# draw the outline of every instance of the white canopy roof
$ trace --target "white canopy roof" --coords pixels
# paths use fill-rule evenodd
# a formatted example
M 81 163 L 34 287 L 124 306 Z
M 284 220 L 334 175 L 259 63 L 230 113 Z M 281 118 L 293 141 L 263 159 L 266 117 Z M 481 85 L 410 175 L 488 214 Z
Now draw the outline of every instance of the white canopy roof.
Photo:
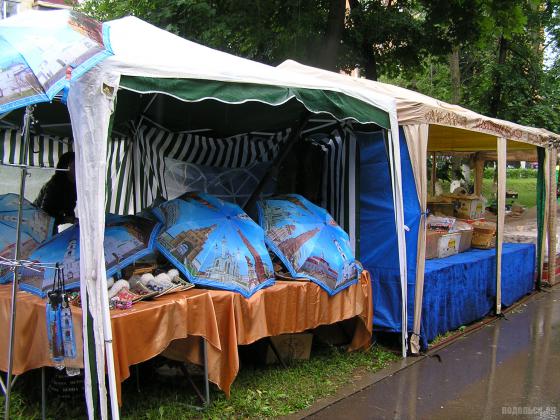
M 80 243 L 84 247 L 80 264 L 80 273 L 91 273 L 91 277 L 82 279 L 82 297 L 87 292 L 89 299 L 81 298 L 84 305 L 90 302 L 89 308 L 93 316 L 101 406 L 105 406 L 104 378 L 102 368 L 107 354 L 107 365 L 112 366 L 111 350 L 104 351 L 103 344 L 111 341 L 103 251 L 104 213 L 107 137 L 116 94 L 121 83 L 121 76 L 132 76 L 136 79 L 154 79 L 169 86 L 173 79 L 180 79 L 178 85 L 185 85 L 185 81 L 192 80 L 228 82 L 232 85 L 239 84 L 286 88 L 285 102 L 295 98 L 312 111 L 319 112 L 324 104 L 331 110 L 344 110 L 348 117 L 361 110 L 363 116 L 380 110 L 388 115 L 387 126 L 395 135 L 389 137 L 390 158 L 396 214 L 395 219 L 401 256 L 401 279 L 403 286 L 403 310 L 406 310 L 406 265 L 400 172 L 400 161 L 396 104 L 394 99 L 359 86 L 301 74 L 257 63 L 199 45 L 176 36 L 133 17 L 128 17 L 106 23 L 109 27 L 109 42 L 115 54 L 72 83 L 68 97 L 68 108 L 71 117 L 76 157 L 76 172 L 80 226 Z M 316 109 L 311 109 L 308 103 L 297 94 L 297 88 L 324 92 L 312 98 Z M 228 86 L 221 85 L 219 89 L 193 101 L 212 98 L 220 100 L 218 91 Z M 86 389 L 91 389 L 91 380 L 86 373 Z M 91 395 L 87 394 L 88 408 L 92 410 Z M 140 93 L 161 92 L 154 83 L 154 90 Z M 245 92 L 245 101 L 255 101 Z M 114 377 L 110 386 L 114 397 Z M 355 104 L 355 108 L 344 106 L 348 103 Z M 177 99 L 186 100 L 184 96 L 176 95 Z M 241 103 L 234 100 L 227 100 L 228 103 Z M 358 100 L 345 102 L 349 97 Z M 406 311 L 402 319 L 406 324 Z M 84 317 L 84 329 L 88 320 Z M 166 89 L 165 94 L 174 94 Z M 343 95 L 328 95 L 333 92 Z M 102 408 L 102 418 L 106 414 Z
M 400 125 L 429 124 L 442 128 L 430 127 L 430 150 L 481 150 L 486 148 L 485 143 L 489 140 L 488 135 L 494 137 L 503 137 L 510 140 L 541 146 L 546 146 L 551 142 L 560 142 L 560 136 L 547 130 L 519 125 L 511 122 L 488 117 L 469 110 L 457 105 L 447 103 L 420 93 L 389 84 L 348 76 L 306 66 L 288 59 L 277 67 L 308 76 L 312 76 L 351 86 L 358 86 L 369 91 L 386 95 L 396 99 L 398 120 Z M 451 132 L 443 127 L 455 128 Z

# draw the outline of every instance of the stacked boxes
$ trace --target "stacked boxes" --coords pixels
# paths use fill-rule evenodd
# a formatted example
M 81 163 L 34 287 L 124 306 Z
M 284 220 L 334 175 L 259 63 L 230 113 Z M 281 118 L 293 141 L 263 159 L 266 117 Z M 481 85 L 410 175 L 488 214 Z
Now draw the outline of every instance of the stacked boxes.
M 426 259 L 442 258 L 458 254 L 461 238 L 461 233 L 458 232 L 454 233 L 446 233 L 439 231 L 427 231 L 426 238 Z
M 450 217 L 439 217 L 430 215 L 427 220 L 427 225 L 428 229 L 426 235 L 426 259 L 441 258 L 447 257 L 470 249 L 473 235 L 473 227 L 467 222 Z

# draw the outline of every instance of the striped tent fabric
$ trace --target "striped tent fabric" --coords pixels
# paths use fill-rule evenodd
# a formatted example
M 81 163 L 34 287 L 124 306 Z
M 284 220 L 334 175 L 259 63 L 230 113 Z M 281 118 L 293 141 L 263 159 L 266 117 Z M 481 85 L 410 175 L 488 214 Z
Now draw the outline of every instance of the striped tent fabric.
M 14 129 L 0 129 L 0 162 L 3 164 L 23 164 L 40 167 L 55 168 L 60 156 L 68 151 L 72 150 L 72 145 L 68 138 L 54 136 L 35 134 L 30 137 L 30 152 L 27 162 L 24 162 L 23 153 L 23 140 L 21 131 Z
M 130 138 L 124 137 L 113 138 L 108 144 L 107 151 L 107 169 L 106 208 L 107 212 L 118 214 L 134 214 L 133 165 L 133 144 Z
M 356 243 L 357 209 L 358 202 L 356 184 L 359 179 L 359 151 L 357 147 L 356 140 L 351 122 L 340 122 L 333 120 L 331 121 L 318 121 L 323 123 L 314 128 L 305 129 L 306 140 L 320 145 L 323 150 L 324 167 L 323 180 L 322 184 L 323 190 L 322 194 L 323 198 L 322 206 L 326 208 L 343 229 L 349 233 L 352 245 Z
M 15 165 L 26 164 L 33 167 L 55 168 L 61 155 L 72 150 L 72 142 L 70 138 L 36 134 L 31 135 L 30 148 L 31 152 L 28 158 L 27 162 L 23 162 L 23 139 L 21 130 L 9 128 L 0 128 L 0 162 L 5 165 Z M 116 138 L 109 141 L 107 155 L 107 211 L 122 214 L 128 214 L 133 212 L 132 184 L 128 182 L 132 166 L 131 149 L 131 141 L 126 138 Z
M 247 133 L 225 138 L 218 138 L 202 135 L 202 133 L 193 133 L 171 132 L 154 125 L 143 125 L 136 131 L 135 142 L 135 167 L 143 169 L 134 173 L 134 186 L 137 192 L 135 205 L 137 209 L 147 207 L 158 197 L 167 198 L 164 173 L 165 169 L 165 159 L 168 158 L 198 165 L 222 168 L 243 168 L 255 162 L 261 163 L 273 161 L 281 147 L 286 142 L 291 129 L 268 133 L 263 132 L 253 133 Z
M 198 165 L 222 168 L 243 168 L 256 162 L 272 162 L 289 136 L 290 129 L 274 132 L 245 133 L 225 138 L 206 136 L 201 133 L 178 133 L 169 131 L 150 123 L 145 123 L 138 128 L 133 138 L 122 136 L 111 138 L 107 148 L 107 175 L 106 208 L 107 212 L 119 214 L 132 214 L 150 205 L 159 197 L 166 198 L 165 173 L 165 159 L 169 158 Z M 357 219 L 356 183 L 359 169 L 356 142 L 351 123 L 332 120 L 311 120 L 307 128 L 303 133 L 305 140 L 315 143 L 322 151 L 325 169 L 322 182 L 322 204 L 351 236 L 351 243 L 355 243 Z M 32 135 L 32 152 L 28 164 L 54 168 L 60 156 L 73 148 L 70 139 L 45 135 Z M 23 160 L 21 131 L 12 129 L 0 129 L 0 162 L 4 164 L 20 164 Z

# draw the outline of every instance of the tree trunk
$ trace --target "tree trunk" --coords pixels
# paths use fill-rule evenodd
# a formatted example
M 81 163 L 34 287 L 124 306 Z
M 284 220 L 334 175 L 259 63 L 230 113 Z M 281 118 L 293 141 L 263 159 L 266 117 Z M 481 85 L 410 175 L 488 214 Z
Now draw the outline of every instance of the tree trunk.
M 509 43 L 502 34 L 499 41 L 497 67 L 494 73 L 494 81 L 492 91 L 490 96 L 489 111 L 489 115 L 492 117 L 498 117 L 500 111 L 501 105 L 501 100 L 503 87 L 503 83 L 502 70 L 506 60 L 506 55 L 509 47 Z
M 362 47 L 364 62 L 365 66 L 364 70 L 364 75 L 366 79 L 372 80 L 376 81 L 378 77 L 377 67 L 377 63 L 376 58 L 372 49 L 372 46 L 367 43 L 365 43 Z
M 329 0 L 329 13 L 327 19 L 327 24 L 325 34 L 325 44 L 318 55 L 318 66 L 328 70 L 337 70 L 337 61 L 338 53 L 344 29 L 346 8 L 346 0 Z
M 452 103 L 457 104 L 461 103 L 461 78 L 459 62 L 459 46 L 453 46 L 451 54 L 449 56 L 449 61 L 451 78 L 452 98 Z
M 377 60 L 374 52 L 372 43 L 368 41 L 368 37 L 367 34 L 368 28 L 365 28 L 362 18 L 363 8 L 359 0 L 348 0 L 348 4 L 350 9 L 356 16 L 354 23 L 356 30 L 363 31 L 364 35 L 360 48 L 364 66 L 364 77 L 371 80 L 378 80 L 378 75 Z

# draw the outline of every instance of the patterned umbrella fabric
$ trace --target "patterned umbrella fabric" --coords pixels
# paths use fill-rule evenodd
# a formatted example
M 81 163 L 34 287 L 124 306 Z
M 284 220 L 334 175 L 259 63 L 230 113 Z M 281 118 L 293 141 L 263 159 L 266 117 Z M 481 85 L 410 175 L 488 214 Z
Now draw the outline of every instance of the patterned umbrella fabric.
M 70 79 L 76 79 L 100 61 L 112 54 L 108 41 L 108 27 L 78 12 L 66 10 L 48 12 L 30 11 L 0 21 L 0 115 L 14 109 L 40 102 L 47 102 L 68 85 Z
M 263 230 L 242 211 L 237 205 L 220 200 L 210 195 L 199 193 L 188 193 L 178 198 L 164 203 L 153 211 L 165 225 L 156 241 L 158 250 L 163 254 L 194 284 L 239 292 L 245 297 L 249 297 L 262 288 L 274 284 L 274 272 L 272 262 L 265 243 Z
M 323 287 L 331 296 L 356 282 L 360 271 L 359 263 L 355 260 L 349 241 L 349 236 L 333 219 L 326 210 L 313 204 L 299 195 L 292 194 L 260 201 L 258 204 L 259 222 L 265 231 L 267 244 L 284 264 L 294 278 L 309 279 Z
M 139 259 L 153 252 L 153 247 L 155 238 L 161 225 L 157 222 L 136 216 L 129 216 L 107 215 L 106 220 L 104 246 L 107 277 L 112 275 Z M 30 261 L 53 264 L 59 263 L 64 270 L 66 283 L 65 288 L 69 290 L 79 287 L 80 279 L 80 258 L 79 225 L 75 225 L 55 236 L 40 246 L 28 256 Z M 20 288 L 43 297 L 53 287 L 54 269 L 48 268 L 42 268 L 37 271 L 24 267 L 20 284 Z
M 21 259 L 27 259 L 31 252 L 35 249 L 43 242 L 50 237 L 53 229 L 54 219 L 45 212 L 24 199 L 22 211 L 21 240 L 20 252 L 21 254 Z M 19 195 L 11 194 L 0 195 L 0 259 L 15 259 L 16 228 L 18 217 L 18 211 Z M 9 266 L 0 264 L 0 283 L 4 283 L 12 280 L 12 273 Z

